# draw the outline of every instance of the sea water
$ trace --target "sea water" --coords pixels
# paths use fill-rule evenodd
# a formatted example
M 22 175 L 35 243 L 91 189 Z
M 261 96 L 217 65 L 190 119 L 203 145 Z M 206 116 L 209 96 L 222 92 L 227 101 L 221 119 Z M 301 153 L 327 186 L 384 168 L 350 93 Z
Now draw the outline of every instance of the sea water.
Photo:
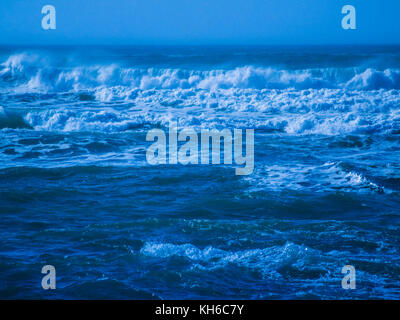
M 0 47 L 0 298 L 208 299 L 271 299 L 400 298 L 400 47 L 173 47 Z M 254 171 L 249 175 L 234 175 L 234 165 L 151 165 L 146 160 L 146 133 L 155 128 L 167 131 L 171 121 L 195 129 L 254 129 Z M 44 291 L 40 285 L 43 265 L 53 265 L 57 272 L 57 289 Z M 356 290 L 344 290 L 341 285 L 343 265 L 354 265 L 356 272 Z

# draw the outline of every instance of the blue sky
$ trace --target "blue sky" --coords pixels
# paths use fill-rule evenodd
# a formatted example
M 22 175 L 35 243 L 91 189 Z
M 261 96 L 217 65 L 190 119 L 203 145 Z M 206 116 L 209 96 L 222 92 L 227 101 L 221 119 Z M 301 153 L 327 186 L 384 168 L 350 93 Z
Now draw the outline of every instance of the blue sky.
M 356 44 L 383 43 L 400 44 L 400 1 L 396 0 L 34 0 L 0 0 L 0 44 L 7 44 L 192 44 Z M 47 4 L 54 5 L 57 11 L 57 29 L 49 31 L 41 30 L 41 7 Z M 353 5 L 357 12 L 357 30 L 342 30 L 341 25 L 341 7 L 347 4 Z

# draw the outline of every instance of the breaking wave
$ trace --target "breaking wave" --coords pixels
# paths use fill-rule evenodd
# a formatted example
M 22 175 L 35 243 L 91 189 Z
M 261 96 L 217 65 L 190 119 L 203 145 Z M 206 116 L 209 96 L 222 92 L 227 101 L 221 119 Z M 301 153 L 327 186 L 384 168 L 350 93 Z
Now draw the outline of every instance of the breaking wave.
M 146 242 L 140 252 L 142 255 L 164 259 L 176 256 L 186 258 L 193 262 L 193 267 L 196 268 L 212 270 L 212 269 L 223 268 L 230 264 L 255 270 L 260 272 L 265 276 L 279 277 L 278 269 L 287 266 L 300 270 L 308 269 L 315 265 L 321 252 L 306 247 L 302 245 L 297 245 L 293 243 L 287 243 L 282 246 L 276 246 L 260 249 L 259 248 L 240 251 L 228 251 L 212 247 L 208 247 L 201 249 L 191 244 L 185 244 L 177 245 L 169 243 L 154 243 Z
M 0 107 L 0 129 L 8 128 L 13 129 L 31 129 L 30 125 L 25 121 L 21 115 L 6 112 L 5 108 L 1 106 Z
M 42 131 L 62 131 L 66 132 L 93 131 L 117 132 L 141 128 L 145 126 L 167 126 L 170 120 L 179 120 L 179 126 L 203 127 L 208 128 L 229 127 L 254 128 L 266 132 L 278 132 L 297 135 L 310 134 L 335 135 L 355 133 L 364 134 L 398 134 L 400 130 L 400 95 L 398 91 L 381 91 L 351 92 L 340 89 L 306 90 L 299 91 L 285 90 L 269 90 L 257 91 L 249 89 L 243 90 L 221 90 L 217 92 L 184 90 L 174 91 L 137 91 L 135 99 L 121 110 L 117 105 L 103 106 L 81 107 L 78 102 L 55 108 L 51 106 L 45 108 L 24 110 L 18 115 L 0 115 L 0 128 L 31 128 Z
M 46 56 L 23 53 L 9 56 L 0 66 L 0 91 L 4 93 L 6 101 L 28 102 L 46 101 L 46 109 L 27 109 L 15 114 L 6 104 L 0 116 L 0 128 L 20 128 L 47 131 L 96 131 L 117 132 L 140 128 L 147 125 L 165 125 L 172 119 L 178 119 L 183 126 L 203 126 L 208 127 L 229 126 L 255 128 L 260 130 L 293 134 L 314 134 L 333 135 L 355 133 L 400 133 L 400 71 L 394 67 L 381 70 L 357 67 L 349 68 L 280 69 L 275 67 L 239 66 L 229 69 L 205 69 L 124 67 L 117 64 L 78 65 L 68 60 L 63 63 L 48 62 Z M 90 106 L 91 101 L 99 102 L 103 105 Z M 118 103 L 127 103 L 123 109 L 118 108 Z M 54 102 L 57 108 L 51 107 Z
M 396 69 L 376 70 L 377 69 L 356 67 L 350 68 L 321 68 L 297 70 L 278 69 L 274 67 L 260 67 L 248 65 L 226 70 L 222 69 L 210 70 L 198 70 L 163 68 L 142 68 L 122 67 L 116 64 L 69 66 L 49 66 L 45 59 L 34 55 L 25 53 L 9 56 L 7 60 L 2 63 L 0 69 L 0 81 L 6 83 L 19 93 L 36 92 L 59 92 L 88 90 L 103 87 L 124 86 L 132 89 L 136 88 L 141 90 L 158 89 L 205 89 L 209 90 L 224 89 L 284 89 L 288 88 L 301 89 L 344 88 L 363 90 L 400 89 L 400 70 Z
M 295 166 L 281 165 L 266 165 L 256 168 L 254 176 L 245 177 L 250 187 L 248 191 L 250 195 L 255 196 L 260 192 L 274 191 L 279 190 L 284 186 L 287 190 L 299 190 L 306 189 L 316 193 L 326 192 L 328 190 L 332 192 L 343 191 L 354 191 L 368 193 L 372 192 L 377 193 L 392 192 L 389 185 L 387 188 L 372 181 L 356 170 L 351 170 L 346 168 L 345 164 L 333 162 L 328 162 L 321 165 L 314 165 L 300 164 Z

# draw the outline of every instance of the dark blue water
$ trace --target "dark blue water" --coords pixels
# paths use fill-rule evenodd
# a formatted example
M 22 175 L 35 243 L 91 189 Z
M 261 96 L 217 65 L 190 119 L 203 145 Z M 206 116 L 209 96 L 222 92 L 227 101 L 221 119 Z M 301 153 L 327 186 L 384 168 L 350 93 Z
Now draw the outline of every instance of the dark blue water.
M 16 298 L 197 299 L 220 298 L 273 299 L 400 298 L 400 47 L 86 47 L 20 48 L 2 47 L 0 53 L 0 298 Z M 149 165 L 146 161 L 146 133 L 153 128 L 168 129 L 169 121 L 178 121 L 180 127 L 255 130 L 255 168 L 251 175 L 235 176 L 234 165 Z M 49 263 L 57 270 L 57 290 L 46 291 L 41 288 L 41 267 Z M 353 265 L 356 269 L 356 290 L 342 290 L 343 265 Z

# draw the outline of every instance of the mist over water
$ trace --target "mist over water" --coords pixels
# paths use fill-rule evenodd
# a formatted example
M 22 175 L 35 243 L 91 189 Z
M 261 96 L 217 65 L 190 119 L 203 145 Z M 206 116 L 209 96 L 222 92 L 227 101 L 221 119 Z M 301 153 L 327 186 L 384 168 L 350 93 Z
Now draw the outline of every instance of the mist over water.
M 219 298 L 275 299 L 400 298 L 399 213 L 400 199 L 400 48 L 395 47 L 76 47 L 18 48 L 2 47 L 0 51 L 0 298 L 133 298 L 190 299 Z M 255 129 L 255 169 L 250 176 L 235 176 L 234 165 L 173 165 L 151 166 L 146 161 L 146 133 L 153 128 L 168 130 L 169 121 L 177 121 L 180 128 Z M 55 265 L 57 272 L 57 291 L 42 291 L 40 269 L 46 264 Z M 343 290 L 341 268 L 349 263 L 357 269 L 357 290 Z

